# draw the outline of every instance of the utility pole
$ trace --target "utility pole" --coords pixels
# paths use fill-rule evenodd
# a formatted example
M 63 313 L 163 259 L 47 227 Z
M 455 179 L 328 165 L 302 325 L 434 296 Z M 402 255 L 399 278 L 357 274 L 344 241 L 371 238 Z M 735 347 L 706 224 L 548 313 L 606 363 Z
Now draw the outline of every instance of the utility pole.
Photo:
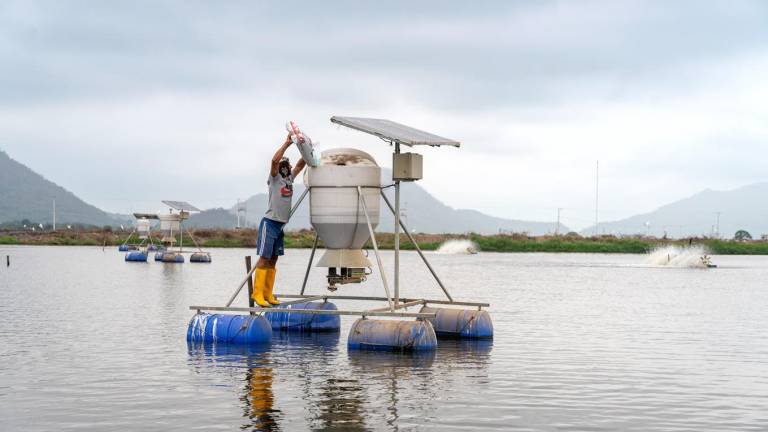
M 236 210 L 237 220 L 237 224 L 236 228 L 239 229 L 241 228 L 240 221 L 240 200 L 238 197 L 237 201 Z
M 560 223 L 561 211 L 564 209 L 562 208 L 557 208 L 557 220 L 555 230 L 555 236 L 557 236 L 559 235 L 559 231 Z
M 716 237 L 719 238 L 720 238 L 720 218 L 721 212 L 719 211 L 714 213 L 716 214 Z
M 599 206 L 598 208 L 599 200 L 599 159 L 596 163 L 596 172 L 595 195 L 595 236 L 598 236 L 598 212 Z
M 53 199 L 52 207 L 53 207 L 52 227 L 53 231 L 56 231 L 56 206 L 55 199 Z

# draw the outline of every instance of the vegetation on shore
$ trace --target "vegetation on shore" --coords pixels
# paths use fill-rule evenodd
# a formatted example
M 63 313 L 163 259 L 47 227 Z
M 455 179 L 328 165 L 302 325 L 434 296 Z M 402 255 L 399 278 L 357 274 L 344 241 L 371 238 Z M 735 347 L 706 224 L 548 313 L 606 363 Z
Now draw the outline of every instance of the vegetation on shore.
M 662 239 L 651 237 L 618 237 L 612 236 L 584 237 L 576 235 L 556 236 L 529 236 L 522 234 L 485 235 L 413 234 L 422 250 L 435 250 L 447 240 L 460 239 L 469 239 L 476 243 L 480 251 L 491 252 L 568 252 L 591 253 L 645 253 L 661 245 L 687 246 L 688 244 L 703 245 L 711 254 L 768 255 L 768 242 L 749 240 L 743 241 L 702 238 L 679 240 Z M 117 246 L 124 242 L 129 232 L 106 229 L 85 230 L 34 231 L 24 230 L 0 230 L 0 245 L 64 245 Z M 253 229 L 230 230 L 226 229 L 200 229 L 192 232 L 200 247 L 209 248 L 255 247 L 257 232 Z M 287 248 L 311 248 L 314 240 L 314 232 L 310 230 L 286 232 L 285 243 Z M 394 235 L 390 233 L 379 233 L 376 238 L 381 249 L 392 249 L 394 245 Z M 406 236 L 401 236 L 401 248 L 408 250 L 414 248 Z M 186 235 L 183 244 L 194 246 Z M 135 235 L 130 243 L 137 241 Z M 372 247 L 369 240 L 367 247 Z

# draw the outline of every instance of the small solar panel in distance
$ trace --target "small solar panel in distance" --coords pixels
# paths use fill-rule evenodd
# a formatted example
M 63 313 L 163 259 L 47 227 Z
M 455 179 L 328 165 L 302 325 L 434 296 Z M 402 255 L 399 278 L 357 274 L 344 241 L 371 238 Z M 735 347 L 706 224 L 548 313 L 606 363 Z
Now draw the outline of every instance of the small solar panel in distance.
M 176 201 L 164 200 L 161 202 L 172 208 L 177 210 L 189 212 L 200 212 L 201 210 L 190 204 L 186 202 L 182 201 Z
M 422 145 L 437 146 L 447 146 L 460 147 L 459 142 L 389 120 L 372 118 L 352 117 L 332 116 L 331 122 L 376 136 L 388 141 L 410 146 Z

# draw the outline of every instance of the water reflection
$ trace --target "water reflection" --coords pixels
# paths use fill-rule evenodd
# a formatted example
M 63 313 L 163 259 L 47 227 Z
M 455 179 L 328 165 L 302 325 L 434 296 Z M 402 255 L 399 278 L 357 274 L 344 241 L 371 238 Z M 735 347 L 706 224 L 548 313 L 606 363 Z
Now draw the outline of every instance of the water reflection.
M 379 395 L 373 398 L 377 403 L 376 412 L 383 408 L 387 411 L 385 422 L 392 430 L 397 430 L 400 416 L 399 406 L 401 402 L 411 398 L 411 394 L 415 389 L 419 394 L 418 398 L 425 402 L 420 408 L 428 412 L 431 405 L 429 401 L 435 398 L 433 382 L 434 376 L 432 368 L 436 355 L 434 351 L 409 353 L 376 351 L 363 351 L 353 350 L 348 352 L 349 363 L 354 373 L 364 377 L 369 391 Z
M 190 356 L 192 365 L 198 373 L 207 372 L 211 366 L 222 367 L 221 371 L 231 373 L 234 368 L 243 368 L 245 372 L 243 378 L 235 378 L 244 383 L 240 397 L 243 407 L 243 416 L 249 420 L 240 427 L 244 430 L 273 431 L 279 430 L 280 411 L 274 407 L 273 374 L 272 360 L 268 345 L 254 346 L 248 346 L 188 343 L 188 352 Z
M 316 430 L 339 430 L 358 431 L 367 430 L 365 404 L 367 400 L 364 387 L 356 378 L 347 376 L 347 368 L 339 362 L 339 348 L 340 332 L 320 333 L 277 332 L 273 336 L 273 347 L 277 355 L 284 356 L 300 386 L 308 415 L 306 419 L 308 429 Z
M 303 332 L 273 331 L 272 344 L 274 348 L 295 349 L 319 349 L 323 352 L 333 351 L 337 351 L 340 338 L 340 332 Z
M 383 426 L 394 431 L 407 426 L 412 420 L 438 418 L 441 400 L 455 387 L 476 388 L 479 393 L 488 381 L 487 372 L 492 346 L 492 341 L 441 340 L 437 351 L 422 353 L 404 353 L 373 351 L 348 351 L 345 356 L 339 333 L 305 333 L 275 332 L 271 345 L 258 347 L 232 346 L 205 344 L 189 345 L 190 365 L 200 374 L 216 372 L 234 381 L 245 422 L 239 427 L 244 430 L 274 431 L 295 428 L 295 423 L 284 417 L 297 407 L 280 407 L 277 402 L 299 392 L 299 405 L 304 412 L 305 427 L 314 430 L 341 430 L 360 431 Z
M 484 368 L 490 361 L 490 354 L 493 348 L 493 340 L 482 339 L 478 340 L 452 339 L 439 339 L 437 352 L 440 362 L 445 362 L 465 364 L 472 364 Z
M 253 361 L 249 360 L 249 365 L 246 374 L 244 393 L 240 400 L 244 402 L 244 416 L 251 420 L 250 424 L 245 425 L 240 429 L 248 429 L 252 426 L 254 430 L 267 431 L 273 431 L 280 430 L 278 423 L 278 419 L 280 414 L 279 410 L 274 409 L 273 378 L 273 372 L 268 359 L 264 358 Z

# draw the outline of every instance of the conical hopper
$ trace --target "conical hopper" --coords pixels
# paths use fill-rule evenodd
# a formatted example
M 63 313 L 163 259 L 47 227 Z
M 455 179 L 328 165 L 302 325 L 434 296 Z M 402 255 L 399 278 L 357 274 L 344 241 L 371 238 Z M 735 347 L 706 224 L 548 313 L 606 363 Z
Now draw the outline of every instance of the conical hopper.
M 349 268 L 361 268 L 370 267 L 371 263 L 364 255 L 361 249 L 370 237 L 363 206 L 356 186 L 361 187 L 371 222 L 375 229 L 379 221 L 380 197 L 380 168 L 371 155 L 356 149 L 346 148 L 325 150 L 321 156 L 320 166 L 309 167 L 305 176 L 305 184 L 311 188 L 310 197 L 310 212 L 311 224 L 326 247 L 326 252 L 316 265 L 322 267 Z

